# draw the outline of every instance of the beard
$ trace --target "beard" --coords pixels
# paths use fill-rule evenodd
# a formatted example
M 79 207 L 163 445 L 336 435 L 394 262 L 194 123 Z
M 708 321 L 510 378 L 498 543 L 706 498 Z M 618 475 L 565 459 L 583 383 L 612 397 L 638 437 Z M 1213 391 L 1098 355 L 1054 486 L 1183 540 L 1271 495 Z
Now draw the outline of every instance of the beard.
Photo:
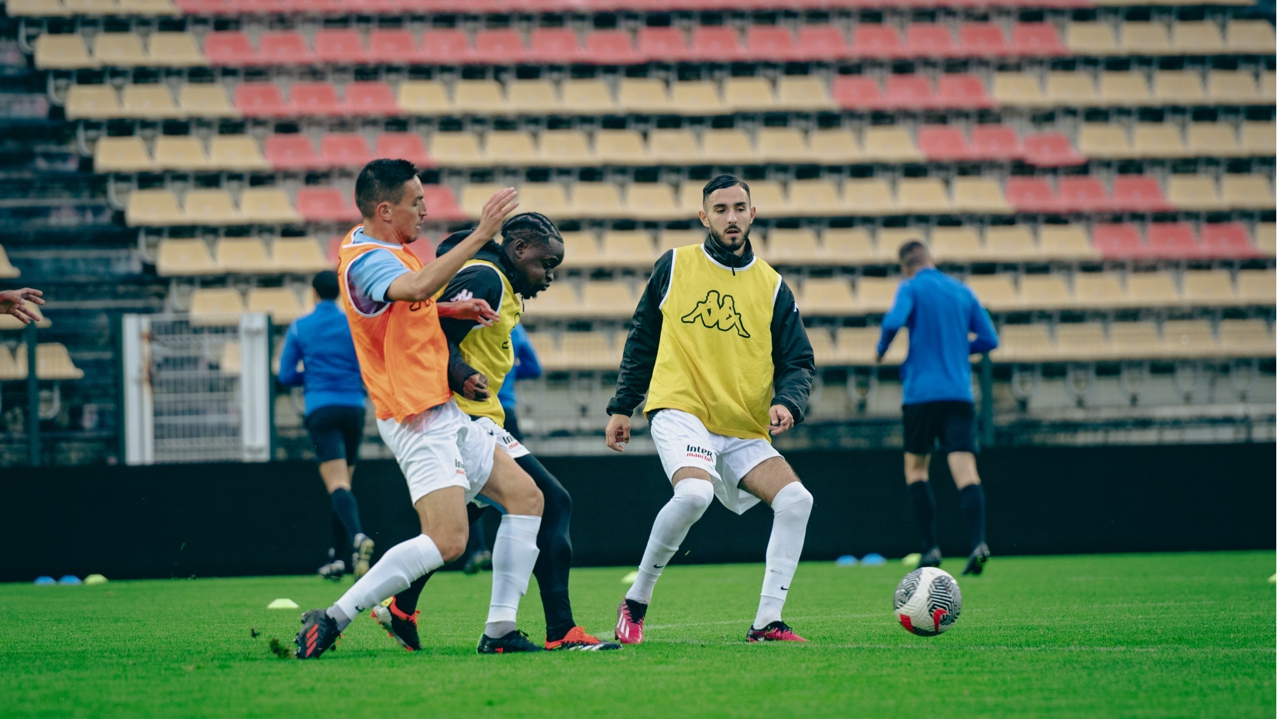
M 735 253 L 745 245 L 749 237 L 749 230 L 743 231 L 739 227 L 739 234 L 734 238 L 730 238 L 711 229 L 710 234 L 721 247 L 730 252 Z
M 529 282 L 522 274 L 516 273 L 516 280 L 513 284 L 513 288 L 515 292 L 525 299 L 532 299 L 545 289 L 545 287 L 536 287 Z

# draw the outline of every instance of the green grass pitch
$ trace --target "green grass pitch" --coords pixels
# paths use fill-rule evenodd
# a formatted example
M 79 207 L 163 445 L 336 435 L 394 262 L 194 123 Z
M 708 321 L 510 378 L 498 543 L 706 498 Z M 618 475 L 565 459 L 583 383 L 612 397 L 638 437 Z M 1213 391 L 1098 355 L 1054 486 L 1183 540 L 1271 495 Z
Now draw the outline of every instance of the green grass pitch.
M 137 581 L 86 587 L 0 586 L 0 716 L 343 717 L 465 716 L 470 717 L 803 717 L 900 716 L 942 711 L 952 716 L 1276 717 L 1276 641 L 1275 552 L 1232 553 L 995 558 L 982 578 L 959 577 L 965 606 L 954 629 L 936 639 L 910 636 L 893 620 L 892 591 L 906 570 L 901 566 L 839 568 L 827 563 L 803 563 L 793 584 L 785 615 L 809 645 L 747 645 L 742 639 L 754 613 L 763 568 L 759 565 L 675 566 L 667 570 L 655 593 L 644 645 L 610 653 L 477 656 L 474 649 L 486 612 L 489 580 L 453 573 L 437 576 L 422 595 L 424 652 L 413 654 L 401 650 L 366 616 L 349 628 L 338 650 L 310 663 L 274 657 L 268 639 L 292 640 L 300 611 L 265 609 L 270 600 L 287 596 L 305 607 L 329 605 L 343 589 L 314 577 Z M 575 570 L 572 585 L 577 619 L 596 634 L 609 636 L 626 568 Z M 535 588 L 522 603 L 521 627 L 541 639 L 541 609 Z M 949 560 L 943 567 L 958 573 L 960 560 Z

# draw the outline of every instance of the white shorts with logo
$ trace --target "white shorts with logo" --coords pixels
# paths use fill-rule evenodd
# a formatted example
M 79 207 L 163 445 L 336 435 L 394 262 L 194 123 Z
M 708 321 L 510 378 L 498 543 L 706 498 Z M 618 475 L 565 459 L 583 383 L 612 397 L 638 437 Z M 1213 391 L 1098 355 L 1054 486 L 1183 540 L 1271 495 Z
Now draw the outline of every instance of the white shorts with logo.
M 475 427 L 451 398 L 447 403 L 431 408 L 400 423 L 393 419 L 380 419 L 377 423 L 383 440 L 393 453 L 407 481 L 412 503 L 437 490 L 451 487 L 462 487 L 466 493 L 466 501 L 472 501 L 485 485 L 493 468 L 494 436 Z
M 529 450 L 502 427 L 488 417 L 478 417 L 471 420 L 473 426 L 493 437 L 497 445 L 505 450 L 507 454 L 514 459 L 529 455 Z M 470 462 L 468 458 L 464 456 L 464 461 Z
M 782 455 L 767 441 L 762 439 L 744 439 L 719 435 L 709 431 L 697 417 L 679 410 L 665 409 L 653 414 L 650 423 L 650 431 L 666 474 L 670 478 L 681 468 L 696 468 L 711 474 L 715 496 L 728 509 L 741 515 L 761 500 L 738 486 L 741 478 L 765 460 Z

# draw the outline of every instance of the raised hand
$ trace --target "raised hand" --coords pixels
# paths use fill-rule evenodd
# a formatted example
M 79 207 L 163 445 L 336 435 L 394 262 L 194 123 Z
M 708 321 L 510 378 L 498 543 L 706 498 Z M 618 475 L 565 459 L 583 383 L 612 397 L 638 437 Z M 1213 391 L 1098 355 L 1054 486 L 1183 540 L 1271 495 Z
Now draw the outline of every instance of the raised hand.
M 23 288 L 16 290 L 8 290 L 0 291 L 0 314 L 12 315 L 25 325 L 41 319 L 38 315 L 27 309 L 24 302 L 29 302 L 36 306 L 45 304 L 40 290 L 29 288 Z
M 476 229 L 476 233 L 490 239 L 494 237 L 501 228 L 503 222 L 507 215 L 520 205 L 516 200 L 518 192 L 513 188 L 506 188 L 497 192 L 489 198 L 483 208 L 480 221 Z

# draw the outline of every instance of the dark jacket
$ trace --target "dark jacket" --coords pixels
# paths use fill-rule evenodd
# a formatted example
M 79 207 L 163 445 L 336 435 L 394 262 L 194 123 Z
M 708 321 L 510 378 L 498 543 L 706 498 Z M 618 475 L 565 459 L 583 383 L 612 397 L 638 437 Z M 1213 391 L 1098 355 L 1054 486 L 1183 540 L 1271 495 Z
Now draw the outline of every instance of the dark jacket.
M 657 261 L 634 314 L 625 347 L 615 395 L 606 408 L 608 415 L 624 414 L 629 416 L 642 401 L 648 390 L 657 354 L 662 325 L 660 305 L 670 282 L 674 251 L 668 251 Z M 784 405 L 791 413 L 796 423 L 802 422 L 815 370 L 813 351 L 802 323 L 792 291 L 783 280 L 777 294 L 771 324 L 774 395 L 770 405 Z M 709 236 L 702 245 L 715 261 L 730 268 L 746 267 L 754 257 L 749 239 L 742 257 L 734 256 Z

